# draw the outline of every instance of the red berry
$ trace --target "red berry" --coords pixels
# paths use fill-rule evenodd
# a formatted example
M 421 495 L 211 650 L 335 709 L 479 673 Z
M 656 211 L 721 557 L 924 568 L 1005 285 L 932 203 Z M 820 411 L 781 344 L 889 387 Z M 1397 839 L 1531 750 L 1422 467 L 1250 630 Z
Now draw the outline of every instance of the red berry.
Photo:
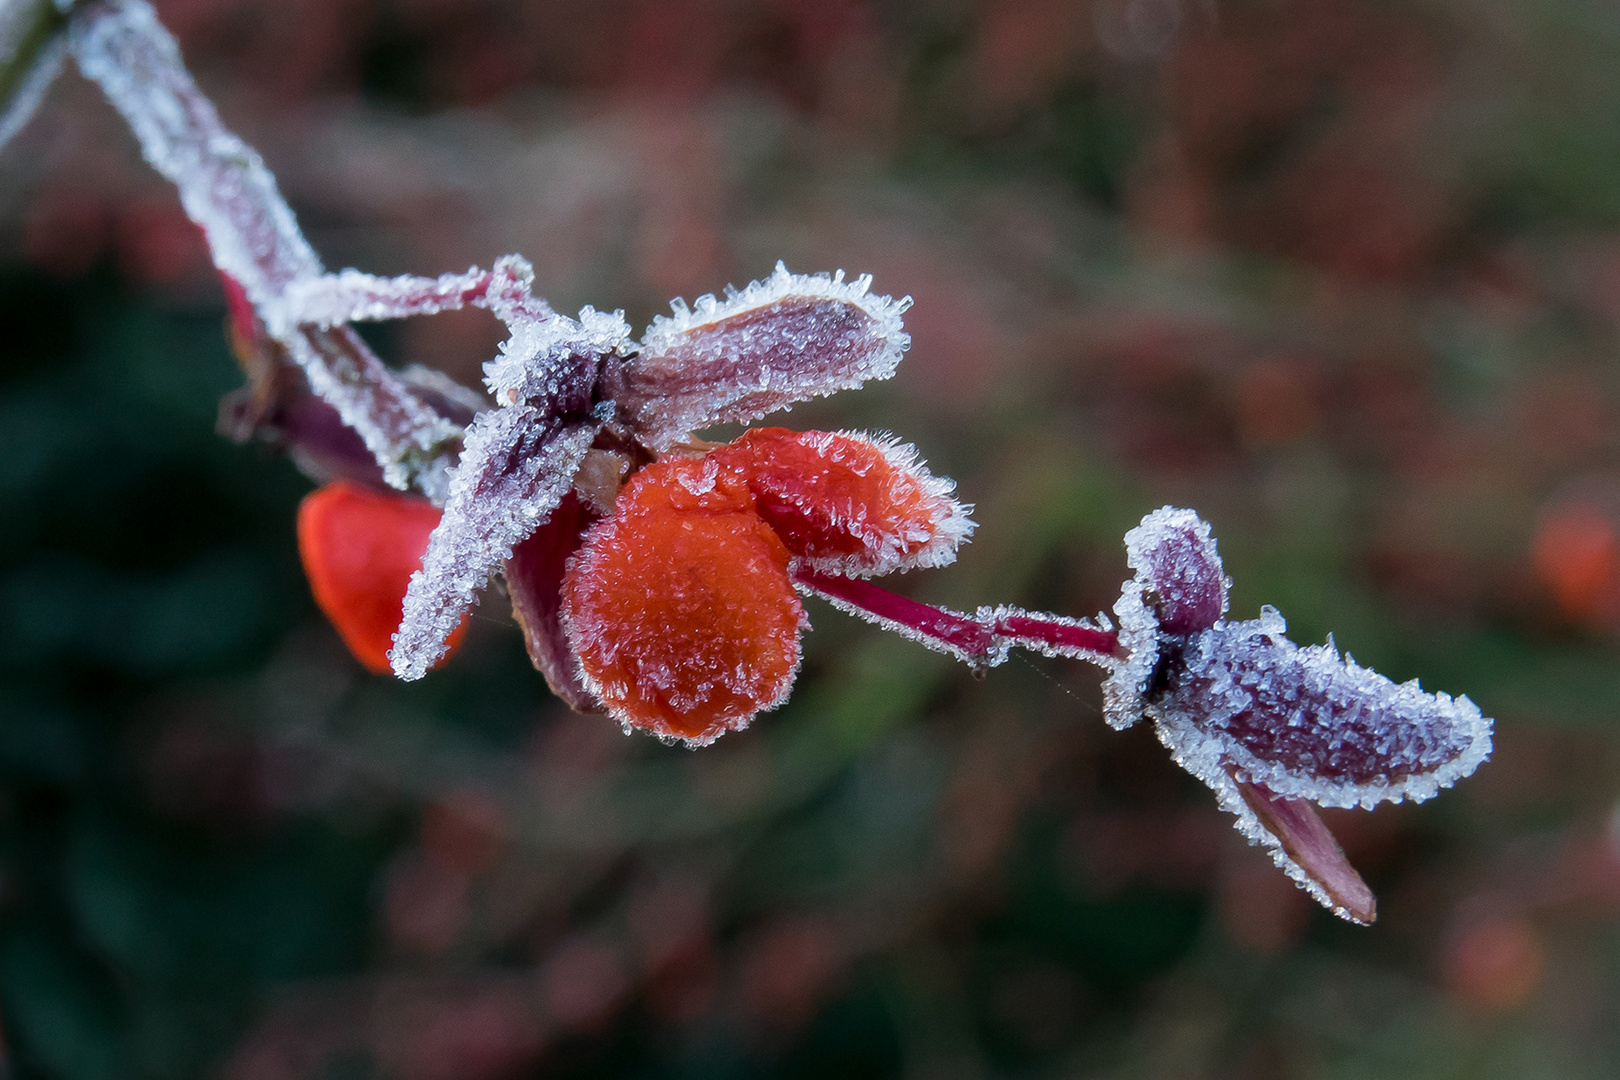
M 423 499 L 370 488 L 340 480 L 308 494 L 300 505 L 297 524 L 300 555 L 316 601 L 356 659 L 373 673 L 386 674 L 392 669 L 387 655 L 401 620 L 403 601 L 412 573 L 420 568 L 431 531 L 438 525 L 442 512 Z M 449 648 L 454 651 L 465 628 L 465 620 L 450 638 Z

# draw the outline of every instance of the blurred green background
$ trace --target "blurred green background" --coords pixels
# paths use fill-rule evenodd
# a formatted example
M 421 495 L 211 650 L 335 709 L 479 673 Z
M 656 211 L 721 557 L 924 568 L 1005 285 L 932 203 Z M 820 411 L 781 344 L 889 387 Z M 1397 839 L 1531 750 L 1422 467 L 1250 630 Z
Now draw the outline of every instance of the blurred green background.
M 1192 505 L 1215 525 L 1241 618 L 1276 603 L 1302 643 L 1326 636 L 1390 676 L 1473 697 L 1498 723 L 1496 759 L 1434 803 L 1328 816 L 1381 901 L 1375 928 L 1341 924 L 1292 887 L 1144 731 L 1104 728 L 1093 668 L 1017 659 L 976 682 L 965 669 L 812 602 L 804 675 L 787 707 L 695 754 L 565 711 L 531 669 L 499 595 L 490 595 L 454 663 L 410 687 L 362 673 L 312 606 L 294 553 L 293 512 L 307 485 L 286 461 L 213 435 L 216 400 L 239 381 L 222 333 L 223 300 L 198 239 L 105 103 L 73 74 L 0 160 L 0 1018 L 8 1075 L 92 1078 L 900 1077 L 1288 1078 L 1620 1077 L 1620 7 L 1598 0 L 168 0 L 157 5 L 228 122 L 264 153 L 328 265 L 435 274 L 521 250 L 558 308 L 622 306 L 639 326 L 667 303 L 789 267 L 873 272 L 878 292 L 913 295 L 914 348 L 894 381 L 796 410 L 792 425 L 894 430 L 977 505 L 981 531 L 958 565 L 895 586 L 958 608 L 999 601 L 1084 615 L 1110 607 L 1126 574 L 1119 537 L 1148 509 Z M 390 361 L 431 363 L 471 382 L 499 339 L 493 319 L 470 313 L 367 331 Z

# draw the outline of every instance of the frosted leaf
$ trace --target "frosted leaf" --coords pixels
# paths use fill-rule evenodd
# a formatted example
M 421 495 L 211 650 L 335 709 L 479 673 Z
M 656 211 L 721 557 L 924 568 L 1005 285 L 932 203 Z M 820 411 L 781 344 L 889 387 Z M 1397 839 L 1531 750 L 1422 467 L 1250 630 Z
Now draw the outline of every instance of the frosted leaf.
M 655 450 L 664 450 L 694 430 L 721 423 L 745 423 L 792 404 L 891 376 L 910 341 L 901 324 L 901 315 L 911 301 L 871 295 L 868 275 L 846 283 L 842 275 L 794 275 L 779 262 L 772 276 L 718 301 L 711 295 L 700 297 L 692 309 L 676 300 L 672 317 L 657 317 L 644 336 L 639 357 L 625 366 L 625 387 L 619 398 L 622 416 L 640 440 Z
M 586 530 L 601 517 L 574 492 L 567 492 L 546 523 L 515 547 L 503 570 L 515 618 L 523 629 L 527 650 L 535 668 L 541 672 L 552 692 L 578 712 L 603 712 L 603 705 L 585 686 L 580 676 L 579 663 L 562 622 L 561 585 L 568 560 L 582 546 Z
M 348 326 L 328 329 L 298 329 L 282 339 L 289 354 L 303 370 L 313 392 L 336 409 L 345 424 L 356 432 L 382 468 L 386 483 L 403 490 L 414 479 L 428 497 L 437 503 L 444 497 L 443 478 L 461 428 L 439 416 L 382 363 Z
M 443 519 L 431 537 L 421 570 L 413 575 L 405 600 L 402 621 L 390 656 L 396 676 L 408 680 L 422 677 L 445 652 L 445 642 L 478 592 L 517 545 L 547 520 L 572 483 L 573 474 L 601 425 L 595 421 L 552 417 L 535 407 L 522 405 L 484 412 L 468 427 L 460 460 L 451 474 Z
M 290 284 L 274 308 L 283 323 L 322 326 L 330 326 L 352 321 L 378 321 L 434 314 L 476 305 L 483 306 L 493 275 L 474 266 L 462 274 L 445 274 L 435 279 L 415 276 L 379 277 L 348 268 L 336 274 L 301 280 Z
M 1266 849 L 1275 864 L 1317 901 L 1341 917 L 1359 923 L 1371 923 L 1374 913 L 1371 893 L 1342 856 L 1335 841 L 1306 802 L 1276 798 L 1274 793 L 1237 779 L 1219 765 L 1218 759 L 1204 753 L 1209 747 L 1195 747 L 1192 753 L 1174 741 L 1162 723 L 1156 731 L 1178 764 L 1200 776 L 1213 791 L 1221 809 L 1235 816 L 1234 828 L 1253 844 Z M 1202 773 L 1194 765 L 1208 768 Z
M 303 474 L 322 485 L 341 478 L 373 487 L 385 485 L 381 468 L 358 434 L 343 422 L 336 409 L 313 395 L 294 370 L 283 366 L 274 371 L 292 376 L 265 386 L 251 384 L 225 396 L 221 401 L 217 425 L 219 433 L 240 444 L 260 440 L 287 453 Z
M 510 323 L 511 332 L 497 357 L 485 363 L 485 383 L 499 404 L 525 402 L 542 406 L 558 414 L 585 413 L 592 408 L 605 365 L 613 363 L 629 348 L 629 329 L 619 312 L 607 313 L 585 307 L 577 321 L 554 315 L 544 319 L 517 319 Z
M 474 417 L 490 408 L 488 401 L 478 392 L 456 381 L 442 371 L 419 364 L 410 364 L 399 373 L 413 394 L 458 427 L 464 428 Z
M 1160 681 L 1148 694 L 1146 707 L 1179 760 L 1207 782 L 1212 772 L 1234 771 L 1240 779 L 1261 784 L 1282 797 L 1307 799 L 1322 806 L 1372 806 L 1384 801 L 1423 800 L 1473 772 L 1491 751 L 1491 723 L 1468 698 L 1422 692 L 1415 681 L 1399 685 L 1339 654 L 1332 644 L 1300 648 L 1286 638 L 1281 617 L 1271 610 L 1260 620 L 1220 624 L 1180 645 L 1167 645 L 1160 659 Z
M 1236 789 L 1244 808 L 1236 827 L 1253 841 L 1269 849 L 1275 863 L 1320 902 L 1340 916 L 1365 925 L 1376 919 L 1376 903 L 1372 891 L 1346 858 L 1343 851 L 1312 806 L 1303 800 L 1281 798 L 1261 785 L 1237 782 Z

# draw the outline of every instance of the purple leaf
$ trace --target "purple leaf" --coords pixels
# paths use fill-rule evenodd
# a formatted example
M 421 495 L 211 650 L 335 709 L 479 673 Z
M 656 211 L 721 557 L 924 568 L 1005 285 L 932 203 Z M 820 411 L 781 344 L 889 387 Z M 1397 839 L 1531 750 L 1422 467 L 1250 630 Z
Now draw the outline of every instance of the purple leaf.
M 552 691 L 576 711 L 590 713 L 605 712 L 603 705 L 583 684 L 576 656 L 562 624 L 560 587 L 569 558 L 582 546 L 585 532 L 600 517 L 573 491 L 566 493 L 548 521 L 515 547 L 505 566 L 505 575 L 514 615 L 523 630 L 527 649 L 534 666 L 542 673 Z
M 1247 808 L 1271 839 L 1265 844 L 1273 849 L 1274 860 L 1326 906 L 1355 922 L 1368 925 L 1376 919 L 1376 901 L 1371 890 L 1346 858 L 1342 849 L 1312 806 L 1301 800 L 1281 798 L 1263 786 L 1239 781 L 1237 790 Z
M 663 450 L 695 430 L 728 422 L 745 423 L 795 403 L 891 376 L 910 340 L 899 319 L 910 301 L 871 295 L 867 275 L 846 283 L 841 272 L 831 277 L 790 274 L 780 262 L 772 276 L 718 302 L 711 294 L 698 299 L 693 310 L 676 300 L 674 317 L 657 317 L 644 336 L 639 357 L 625 365 L 623 391 L 617 396 L 622 418 L 639 440 L 655 450 Z
M 1307 799 L 1324 806 L 1373 806 L 1382 801 L 1423 800 L 1473 771 L 1491 752 L 1491 726 L 1471 700 L 1423 692 L 1414 681 L 1399 685 L 1339 654 L 1332 644 L 1300 648 L 1283 636 L 1287 624 L 1273 609 L 1266 609 L 1259 620 L 1221 624 L 1159 657 L 1162 685 L 1149 688 L 1146 706 L 1174 746 L 1200 741 L 1243 781 L 1262 783 L 1281 796 Z

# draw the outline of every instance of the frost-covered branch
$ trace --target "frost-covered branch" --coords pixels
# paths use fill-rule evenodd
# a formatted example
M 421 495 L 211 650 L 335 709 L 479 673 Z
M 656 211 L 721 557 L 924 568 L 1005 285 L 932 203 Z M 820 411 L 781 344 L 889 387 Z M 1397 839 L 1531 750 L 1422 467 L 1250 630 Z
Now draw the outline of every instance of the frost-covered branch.
M 1120 729 L 1148 719 L 1177 762 L 1207 784 L 1244 833 L 1324 905 L 1350 920 L 1372 921 L 1375 902 L 1314 809 L 1425 799 L 1470 773 L 1490 754 L 1492 725 L 1469 700 L 1395 684 L 1327 645 L 1297 647 L 1274 609 L 1248 621 L 1226 618 L 1228 582 L 1209 527 L 1190 510 L 1155 510 L 1124 538 L 1132 571 L 1111 616 L 1088 620 L 1000 605 L 967 614 L 919 603 L 871 583 L 876 575 L 948 565 L 973 531 L 969 508 L 897 438 L 755 427 L 727 445 L 702 442 L 695 433 L 722 423 L 748 424 L 795 403 L 891 376 L 910 343 L 901 319 L 910 301 L 873 294 L 869 277 L 776 272 L 742 289 L 675 303 L 636 340 L 619 311 L 563 316 L 532 294 L 532 267 L 517 254 L 440 278 L 325 271 L 257 153 L 224 127 L 146 0 L 90 0 L 67 15 L 67 48 L 128 122 L 148 162 L 174 183 L 224 279 L 235 341 L 251 383 L 225 410 L 231 432 L 271 433 L 324 488 L 300 510 L 300 549 L 321 605 L 365 664 L 419 679 L 454 649 L 466 612 L 492 577 L 503 576 L 532 660 L 564 701 L 672 741 L 700 747 L 787 700 L 799 667 L 803 592 L 982 670 L 1002 663 L 1013 646 L 1101 666 L 1106 722 Z M 348 324 L 467 308 L 487 308 L 507 326 L 508 337 L 484 369 L 488 398 L 422 369 L 395 373 L 370 351 Z M 0 0 L 0 139 L 21 124 L 60 60 L 62 15 L 42 0 Z M 431 503 L 383 492 L 380 483 L 421 489 Z

